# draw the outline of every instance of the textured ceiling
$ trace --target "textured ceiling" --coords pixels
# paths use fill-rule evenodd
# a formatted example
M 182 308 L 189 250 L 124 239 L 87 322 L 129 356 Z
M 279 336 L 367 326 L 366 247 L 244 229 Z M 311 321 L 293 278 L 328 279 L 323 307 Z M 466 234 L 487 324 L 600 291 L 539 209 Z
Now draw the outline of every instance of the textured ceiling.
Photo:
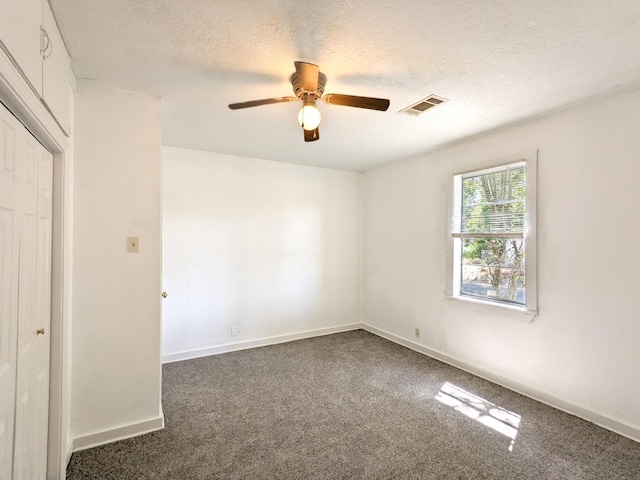
M 289 0 L 50 0 L 79 81 L 85 79 L 163 98 L 163 141 L 165 145 L 349 170 L 364 171 L 390 161 L 415 155 L 474 135 L 596 97 L 640 86 L 640 2 L 636 0 L 447 0 L 325 0 L 321 1 Z M 292 95 L 290 79 L 294 59 L 316 63 L 327 77 L 326 92 L 389 98 L 392 104 L 386 113 L 320 103 L 323 118 L 318 142 L 305 143 L 296 119 L 299 103 L 276 104 L 235 111 L 228 110 L 228 103 Z M 450 101 L 415 118 L 397 112 L 432 93 Z

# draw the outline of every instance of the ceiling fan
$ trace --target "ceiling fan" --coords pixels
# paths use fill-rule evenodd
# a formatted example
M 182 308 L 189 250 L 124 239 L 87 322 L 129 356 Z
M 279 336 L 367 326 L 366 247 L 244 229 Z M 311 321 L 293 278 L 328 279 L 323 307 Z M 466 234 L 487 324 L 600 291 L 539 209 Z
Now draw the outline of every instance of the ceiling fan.
M 229 104 L 230 109 L 235 110 L 269 104 L 297 101 L 302 101 L 303 105 L 298 115 L 298 122 L 304 131 L 304 141 L 309 142 L 319 140 L 319 126 L 321 119 L 320 113 L 315 105 L 316 101 L 322 99 L 325 103 L 383 111 L 387 111 L 390 101 L 386 99 L 338 94 L 323 94 L 326 82 L 326 76 L 320 72 L 317 65 L 305 62 L 295 61 L 296 72 L 292 74 L 291 81 L 295 97 L 280 97 Z

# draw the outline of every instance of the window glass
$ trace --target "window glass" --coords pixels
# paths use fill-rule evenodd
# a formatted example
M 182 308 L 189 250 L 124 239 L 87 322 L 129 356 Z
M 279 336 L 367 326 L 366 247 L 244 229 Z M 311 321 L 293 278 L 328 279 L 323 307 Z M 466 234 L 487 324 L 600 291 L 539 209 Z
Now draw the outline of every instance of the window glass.
M 526 254 L 525 241 L 526 169 L 523 161 L 497 168 L 459 175 L 454 178 L 455 186 L 455 212 L 452 234 L 454 238 L 454 247 L 457 251 L 454 258 L 458 259 L 454 268 L 459 268 L 459 274 L 453 276 L 460 282 L 455 290 L 462 296 L 470 296 L 494 302 L 505 302 L 524 306 L 526 302 L 526 277 L 525 264 Z

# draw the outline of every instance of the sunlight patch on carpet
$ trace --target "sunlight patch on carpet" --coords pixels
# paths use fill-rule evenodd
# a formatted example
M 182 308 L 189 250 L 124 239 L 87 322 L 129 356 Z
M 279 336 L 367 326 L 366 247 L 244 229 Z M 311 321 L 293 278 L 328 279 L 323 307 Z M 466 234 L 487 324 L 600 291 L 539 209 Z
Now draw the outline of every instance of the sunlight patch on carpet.
M 454 409 L 511 439 L 509 447 L 509 451 L 513 451 L 513 448 L 520 424 L 521 416 L 513 412 L 509 411 L 478 396 L 464 390 L 446 381 L 434 398 L 438 401 Z

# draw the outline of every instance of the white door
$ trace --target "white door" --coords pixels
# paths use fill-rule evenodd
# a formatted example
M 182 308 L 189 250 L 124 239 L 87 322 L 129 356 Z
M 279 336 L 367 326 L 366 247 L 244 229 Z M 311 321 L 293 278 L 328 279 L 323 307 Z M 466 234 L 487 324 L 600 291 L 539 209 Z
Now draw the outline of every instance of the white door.
M 16 229 L 16 218 L 22 216 L 18 204 L 18 186 L 16 182 L 16 140 L 18 123 L 0 104 L 0 309 L 0 480 L 11 479 L 13 451 L 13 438 L 15 411 L 15 383 L 17 370 L 16 363 L 18 302 L 18 233 Z
M 42 479 L 46 476 L 49 373 L 50 280 L 51 270 L 52 157 L 6 109 L 0 105 L 0 163 L 1 167 L 0 222 L 2 226 L 0 277 L 2 292 L 0 310 L 2 335 L 0 357 L 0 380 L 2 387 L 0 410 L 0 456 L 0 479 Z

